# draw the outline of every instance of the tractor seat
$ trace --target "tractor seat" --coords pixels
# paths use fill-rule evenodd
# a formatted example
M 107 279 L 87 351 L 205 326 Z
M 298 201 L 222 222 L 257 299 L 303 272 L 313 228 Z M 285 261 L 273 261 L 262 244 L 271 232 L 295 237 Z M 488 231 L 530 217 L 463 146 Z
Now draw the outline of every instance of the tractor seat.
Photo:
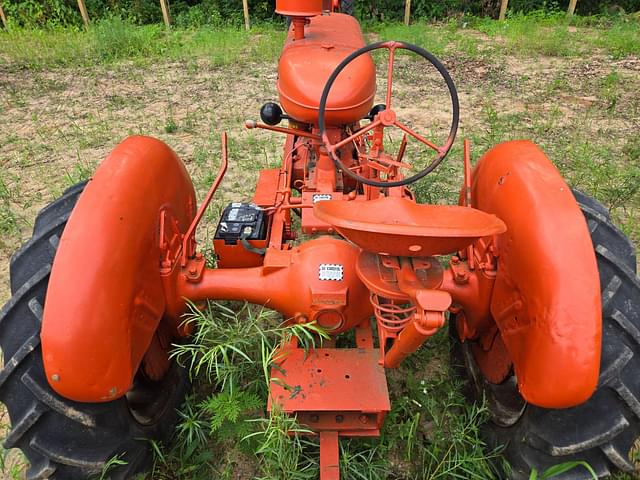
M 506 232 L 506 224 L 494 215 L 468 207 L 458 206 L 418 204 L 406 198 L 384 197 L 376 200 L 360 202 L 335 200 L 319 202 L 314 205 L 314 215 L 319 219 L 331 225 L 344 237 L 366 251 L 384 255 L 412 257 L 419 256 L 445 255 L 462 250 L 480 238 Z

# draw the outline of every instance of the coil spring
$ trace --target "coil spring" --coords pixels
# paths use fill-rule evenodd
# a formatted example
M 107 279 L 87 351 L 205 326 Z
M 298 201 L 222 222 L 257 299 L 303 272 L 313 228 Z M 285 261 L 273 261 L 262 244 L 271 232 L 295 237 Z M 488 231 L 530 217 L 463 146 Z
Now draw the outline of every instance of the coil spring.
M 397 333 L 403 329 L 416 311 L 416 306 L 406 306 L 397 304 L 392 300 L 385 299 L 372 292 L 370 296 L 370 300 L 374 308 L 374 312 L 379 327 L 385 330 L 389 333 Z

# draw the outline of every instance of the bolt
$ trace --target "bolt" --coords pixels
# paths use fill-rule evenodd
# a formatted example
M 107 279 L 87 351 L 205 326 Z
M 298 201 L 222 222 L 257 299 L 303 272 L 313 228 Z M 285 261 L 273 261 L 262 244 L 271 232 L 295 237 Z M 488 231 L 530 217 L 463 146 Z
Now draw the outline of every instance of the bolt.
M 311 422 L 317 423 L 319 420 L 319 415 L 315 414 L 312 414 L 310 417 Z
M 456 283 L 461 284 L 467 283 L 469 279 L 469 274 L 465 271 L 461 272 L 456 272 L 455 275 L 454 279 Z
M 368 419 L 367 415 L 363 414 L 359 416 L 360 423 L 367 424 L 369 419 Z
M 60 380 L 60 375 L 58 374 L 54 374 L 51 376 L 51 380 L 54 382 L 59 382 Z
M 335 419 L 336 423 L 343 423 L 344 419 L 343 415 L 336 415 Z
M 197 274 L 197 267 L 195 266 L 190 266 L 188 271 L 189 273 L 189 275 L 194 276 Z

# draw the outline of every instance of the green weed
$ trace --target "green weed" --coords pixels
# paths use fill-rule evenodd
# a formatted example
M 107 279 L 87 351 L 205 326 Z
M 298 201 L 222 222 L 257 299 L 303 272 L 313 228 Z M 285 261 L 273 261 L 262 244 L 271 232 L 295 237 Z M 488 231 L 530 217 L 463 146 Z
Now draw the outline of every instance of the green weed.
M 562 12 L 552 13 L 541 11 L 524 14 L 518 13 L 511 15 L 505 22 L 496 22 L 485 18 L 471 20 L 472 26 L 494 38 L 503 38 L 506 42 L 505 47 L 509 52 L 521 55 L 537 54 L 564 57 L 579 57 L 595 47 L 603 49 L 605 53 L 617 58 L 640 52 L 640 23 L 630 17 L 610 17 L 610 23 L 599 21 L 597 17 L 591 20 L 567 18 Z M 594 23 L 598 25 L 598 30 L 585 26 Z
M 190 60 L 197 57 L 207 59 L 216 65 L 222 65 L 277 59 L 284 37 L 284 30 L 276 30 L 270 25 L 253 29 L 251 33 L 233 27 L 215 28 L 205 28 L 196 31 L 175 29 L 168 31 L 160 25 L 136 26 L 116 15 L 97 22 L 88 32 L 67 28 L 57 28 L 48 30 L 16 28 L 0 34 L 0 67 L 16 70 L 27 68 L 39 70 L 47 68 L 65 66 L 86 66 L 98 64 L 108 64 L 125 60 L 133 60 L 139 63 L 147 63 L 161 59 Z
M 574 461 L 570 462 L 567 462 L 553 466 L 540 473 L 534 468 L 528 480 L 544 480 L 553 478 L 562 474 L 581 467 L 587 470 L 594 480 L 598 480 L 598 477 L 592 468 L 587 462 L 581 461 Z
M 259 430 L 244 437 L 243 442 L 255 441 L 255 451 L 262 473 L 261 480 L 310 480 L 318 477 L 318 470 L 317 465 L 310 457 L 303 455 L 304 442 L 300 435 L 311 434 L 310 430 L 301 427 L 297 424 L 296 419 L 274 408 L 268 418 L 260 418 L 250 421 L 258 426 Z
M 122 459 L 122 455 L 118 455 L 109 459 L 104 465 L 100 474 L 96 478 L 96 480 L 107 480 L 110 478 L 110 474 L 115 468 L 126 465 L 128 463 Z
M 202 388 L 213 388 L 214 393 L 204 392 L 191 397 L 180 413 L 182 420 L 178 430 L 179 444 L 169 453 L 169 457 L 189 458 L 193 460 L 206 444 L 225 445 L 241 454 L 257 455 L 256 465 L 267 478 L 313 478 L 296 476 L 284 477 L 276 472 L 285 472 L 305 462 L 301 456 L 302 440 L 288 437 L 287 432 L 298 431 L 295 421 L 276 411 L 265 419 L 261 413 L 268 395 L 271 368 L 278 357 L 278 346 L 295 338 L 302 348 L 312 348 L 328 338 L 325 332 L 313 324 L 279 325 L 280 321 L 274 312 L 246 304 L 234 309 L 225 305 L 211 303 L 204 310 L 191 306 L 185 322 L 194 326 L 195 334 L 191 343 L 177 346 L 173 354 L 177 361 L 188 366 L 194 378 L 205 379 Z M 218 472 L 224 472 L 229 466 L 230 458 L 217 463 Z M 209 469 L 210 458 L 200 459 L 196 462 L 200 469 Z M 163 465 L 177 462 L 163 460 Z
M 19 218 L 13 207 L 13 197 L 14 199 L 13 187 L 8 182 L 10 176 L 0 169 L 0 233 L 3 237 L 8 236 L 15 235 L 19 228 Z M 0 238 L 0 246 L 4 243 Z

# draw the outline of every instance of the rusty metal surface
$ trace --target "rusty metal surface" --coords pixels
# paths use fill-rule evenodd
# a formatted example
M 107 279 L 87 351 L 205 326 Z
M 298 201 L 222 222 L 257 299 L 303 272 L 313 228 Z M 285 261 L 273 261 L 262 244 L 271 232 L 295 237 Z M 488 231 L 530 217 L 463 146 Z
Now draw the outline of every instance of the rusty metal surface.
M 339 480 L 340 476 L 339 443 L 338 432 L 331 431 L 320 432 L 320 480 Z
M 317 412 L 330 411 L 371 413 L 388 412 L 390 408 L 387 385 L 384 370 L 378 363 L 379 353 L 377 349 L 329 349 L 322 348 L 308 352 L 303 349 L 288 350 L 279 366 L 272 370 L 271 397 L 285 412 Z

